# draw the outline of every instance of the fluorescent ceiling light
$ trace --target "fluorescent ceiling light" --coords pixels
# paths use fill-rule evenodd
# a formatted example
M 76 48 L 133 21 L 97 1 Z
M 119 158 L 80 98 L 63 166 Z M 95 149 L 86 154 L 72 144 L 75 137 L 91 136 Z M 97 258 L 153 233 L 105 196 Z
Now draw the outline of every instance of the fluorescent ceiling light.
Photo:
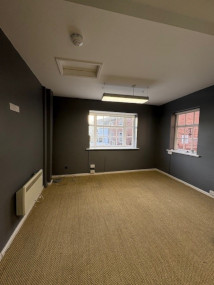
M 149 97 L 142 96 L 126 95 L 116 94 L 104 93 L 102 99 L 102 101 L 113 102 L 129 103 L 142 104 L 146 103 L 149 99 Z

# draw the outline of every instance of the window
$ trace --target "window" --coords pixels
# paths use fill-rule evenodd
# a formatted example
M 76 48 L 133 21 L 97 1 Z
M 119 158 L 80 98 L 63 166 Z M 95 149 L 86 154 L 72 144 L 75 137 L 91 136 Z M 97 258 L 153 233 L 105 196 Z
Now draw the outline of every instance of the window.
M 90 111 L 88 119 L 89 127 L 89 149 L 116 149 L 120 148 L 125 149 L 131 149 L 136 148 L 137 138 L 137 114 L 125 113 L 108 112 L 94 111 Z
M 176 150 L 184 153 L 188 153 L 197 154 L 198 139 L 199 125 L 199 121 L 200 111 L 199 109 L 195 109 L 189 111 L 177 113 L 176 116 L 175 135 L 174 146 L 174 150 Z

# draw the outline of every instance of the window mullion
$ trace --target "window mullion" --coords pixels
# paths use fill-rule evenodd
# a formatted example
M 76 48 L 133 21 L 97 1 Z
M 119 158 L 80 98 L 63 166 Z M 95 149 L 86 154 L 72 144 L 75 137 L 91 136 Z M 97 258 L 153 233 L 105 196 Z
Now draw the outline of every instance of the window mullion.
M 97 146 L 97 115 L 95 115 L 94 118 L 94 144 L 96 148 Z
M 134 119 L 135 133 L 135 139 L 134 144 L 135 142 L 135 147 L 137 147 L 137 138 L 138 124 L 138 117 L 135 117 Z
M 174 146 L 174 150 L 176 147 L 177 140 L 177 136 L 178 122 L 178 116 L 176 116 L 176 121 L 175 134 Z
M 123 140 L 122 145 L 125 146 L 126 146 L 126 126 L 125 122 L 126 120 L 125 119 L 127 118 L 124 118 L 123 132 Z

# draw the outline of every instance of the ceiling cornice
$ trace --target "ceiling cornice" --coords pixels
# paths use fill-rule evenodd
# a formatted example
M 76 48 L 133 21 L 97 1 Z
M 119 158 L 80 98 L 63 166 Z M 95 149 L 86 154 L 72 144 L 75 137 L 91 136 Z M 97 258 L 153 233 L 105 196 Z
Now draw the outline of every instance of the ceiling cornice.
M 214 35 L 214 23 L 213 23 L 199 19 L 194 18 L 184 15 L 171 12 L 158 8 L 152 7 L 148 5 L 141 3 L 129 0 L 107 0 L 109 1 L 103 0 L 65 0 L 67 1 L 94 7 L 105 10 L 122 14 L 152 21 L 156 22 L 170 25 L 190 30 L 211 35 Z

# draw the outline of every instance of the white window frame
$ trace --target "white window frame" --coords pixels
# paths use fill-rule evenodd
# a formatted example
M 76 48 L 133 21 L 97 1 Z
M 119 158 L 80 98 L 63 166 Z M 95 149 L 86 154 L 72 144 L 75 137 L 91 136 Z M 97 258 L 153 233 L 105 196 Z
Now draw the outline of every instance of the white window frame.
M 94 126 L 94 145 L 92 148 L 90 145 L 90 135 L 89 138 L 89 147 L 87 150 L 113 150 L 124 149 L 122 150 L 135 149 L 140 149 L 138 148 L 137 147 L 137 136 L 138 118 L 138 114 L 136 113 L 130 113 L 114 112 L 100 111 L 90 110 L 88 115 L 94 115 L 94 124 L 92 125 L 89 124 L 89 118 L 88 121 L 88 136 L 89 134 L 89 126 Z M 97 136 L 97 127 L 110 128 L 116 128 L 120 127 L 123 131 L 123 144 L 120 146 L 96 146 Z M 132 127 L 126 127 L 128 128 L 132 128 L 133 132 L 133 141 L 132 139 L 133 144 L 131 146 L 127 146 L 124 144 L 126 139 L 126 128 L 125 124 L 122 126 L 107 126 L 103 124 L 98 126 L 96 118 L 98 116 L 110 116 L 115 117 L 130 118 L 134 118 L 134 123 Z
M 174 149 L 172 151 L 185 154 L 198 156 L 197 151 L 196 153 L 193 149 L 193 140 L 195 139 L 192 139 L 192 143 L 191 150 L 180 149 L 176 149 L 177 137 L 177 132 L 178 128 L 187 128 L 189 127 L 194 129 L 194 127 L 198 127 L 198 133 L 199 131 L 199 123 L 197 124 L 194 123 L 195 119 L 195 112 L 199 111 L 199 121 L 200 119 L 200 109 L 198 108 L 194 109 L 188 110 L 187 111 L 179 112 L 175 113 L 176 118 L 175 125 L 174 145 Z M 183 114 L 192 113 L 192 112 L 194 113 L 193 124 L 187 126 L 185 121 L 185 125 L 179 125 L 178 127 L 178 116 Z M 198 144 L 197 147 L 198 149 Z M 186 139 L 185 137 L 184 139 Z

